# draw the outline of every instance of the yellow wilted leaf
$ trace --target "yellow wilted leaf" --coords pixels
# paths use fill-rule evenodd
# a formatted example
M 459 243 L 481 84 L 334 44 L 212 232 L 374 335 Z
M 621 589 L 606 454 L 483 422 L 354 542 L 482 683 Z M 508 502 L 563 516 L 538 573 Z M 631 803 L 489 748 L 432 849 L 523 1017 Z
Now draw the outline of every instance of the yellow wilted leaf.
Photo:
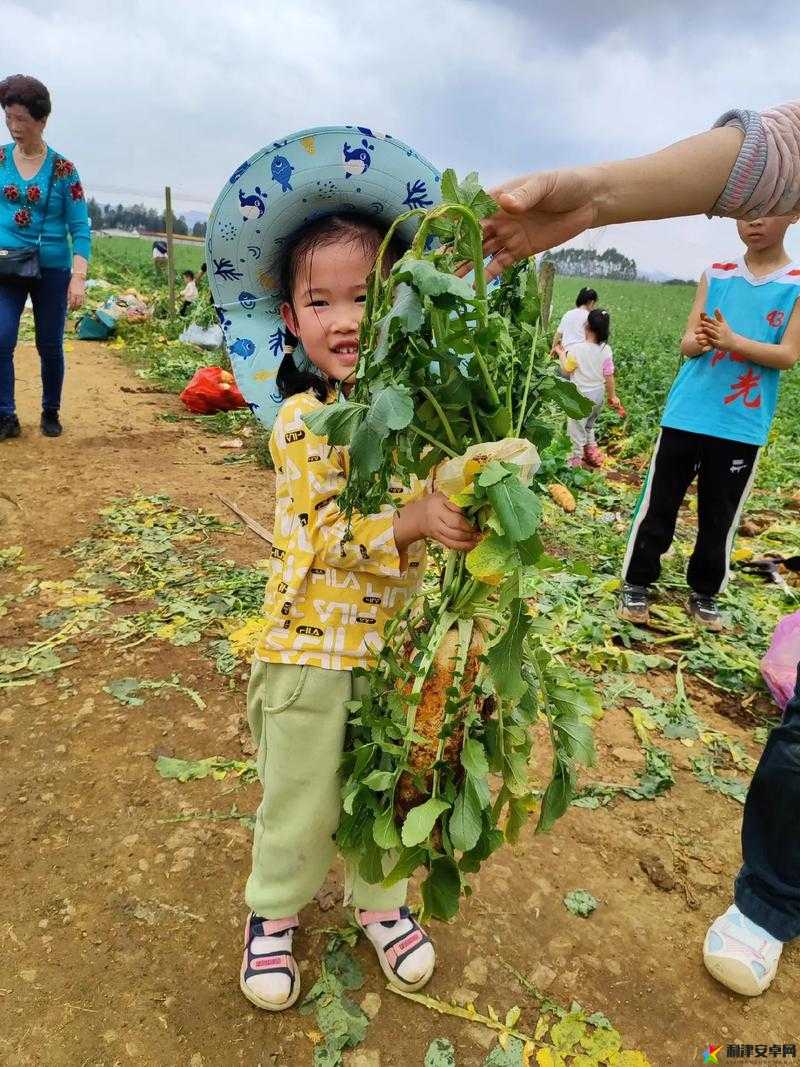
M 536 1061 L 537 1067 L 565 1067 L 565 1062 L 560 1054 L 555 1050 L 549 1047 L 545 1047 L 537 1051 L 536 1056 Z
M 600 589 L 604 592 L 615 592 L 621 587 L 621 580 L 618 578 L 612 578 L 601 584 Z
M 497 1013 L 495 1009 L 490 1005 L 488 1005 L 487 1010 L 489 1018 L 494 1022 L 498 1022 L 499 1018 Z
M 496 586 L 500 584 L 507 573 L 511 571 L 518 562 L 518 557 L 514 547 L 494 533 L 490 533 L 473 549 L 466 555 L 466 564 L 468 572 L 485 584 L 492 586 Z
M 751 559 L 753 556 L 753 549 L 746 547 L 741 547 L 733 552 L 731 557 L 733 562 L 740 562 Z
M 534 1039 L 537 1041 L 541 1041 L 548 1031 L 550 1023 L 550 1018 L 546 1015 L 541 1015 L 538 1019 L 534 1033 Z
M 510 1029 L 513 1029 L 517 1024 L 521 1015 L 521 1009 L 516 1005 L 508 1010 L 505 1020 L 505 1026 Z
M 608 1061 L 610 1067 L 652 1067 L 649 1061 L 642 1051 L 626 1050 L 615 1054 Z
M 583 1018 L 576 1013 L 570 1013 L 552 1027 L 550 1031 L 550 1038 L 558 1050 L 565 1053 L 571 1052 L 575 1046 L 586 1033 L 586 1023 Z
M 594 1059 L 605 1059 L 621 1050 L 622 1040 L 617 1030 L 598 1028 L 593 1033 L 585 1035 L 580 1039 L 581 1046 L 585 1049 L 588 1055 Z
M 265 619 L 261 616 L 253 616 L 228 635 L 228 639 L 234 653 L 238 656 L 250 654 L 254 651 L 259 637 L 265 626 Z

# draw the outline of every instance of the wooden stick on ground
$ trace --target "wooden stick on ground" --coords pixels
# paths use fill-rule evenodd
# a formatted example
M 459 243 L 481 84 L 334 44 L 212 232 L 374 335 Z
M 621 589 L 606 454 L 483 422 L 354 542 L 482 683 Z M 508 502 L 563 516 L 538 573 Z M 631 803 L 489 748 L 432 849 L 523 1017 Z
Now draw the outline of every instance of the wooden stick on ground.
M 235 503 L 221 494 L 215 494 L 220 501 L 226 506 L 249 528 L 258 536 L 272 546 L 273 540 L 271 536 L 264 526 L 248 515 Z

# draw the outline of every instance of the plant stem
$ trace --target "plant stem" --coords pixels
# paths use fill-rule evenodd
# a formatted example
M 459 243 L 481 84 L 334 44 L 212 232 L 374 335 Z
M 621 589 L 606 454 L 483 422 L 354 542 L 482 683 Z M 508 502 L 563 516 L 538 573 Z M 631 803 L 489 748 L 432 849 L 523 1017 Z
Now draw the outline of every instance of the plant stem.
M 431 390 L 424 386 L 421 386 L 420 391 L 428 400 L 436 412 L 443 427 L 450 443 L 454 448 L 458 448 L 458 443 L 453 433 L 452 429 L 444 411 Z
M 531 346 L 529 363 L 524 391 L 519 413 L 519 418 L 515 433 L 516 438 L 520 438 L 524 424 L 529 392 L 535 360 L 535 354 L 539 333 L 539 322 L 537 319 L 536 332 Z
M 447 598 L 452 584 L 459 554 L 455 549 L 448 550 L 445 568 L 442 581 L 442 594 L 443 598 Z
M 431 444 L 437 447 L 447 455 L 453 458 L 457 458 L 458 453 L 454 451 L 436 438 L 429 434 L 414 423 L 410 423 L 409 429 L 416 433 Z
M 475 443 L 482 443 L 482 436 L 480 432 L 471 398 L 467 402 L 468 410 L 475 438 Z

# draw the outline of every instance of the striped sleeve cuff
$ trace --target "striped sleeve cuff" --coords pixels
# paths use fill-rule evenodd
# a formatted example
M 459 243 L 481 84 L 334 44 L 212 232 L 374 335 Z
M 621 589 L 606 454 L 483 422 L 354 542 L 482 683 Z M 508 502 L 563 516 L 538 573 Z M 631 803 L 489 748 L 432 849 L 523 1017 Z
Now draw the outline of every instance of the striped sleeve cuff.
M 766 168 L 768 152 L 768 143 L 762 117 L 757 111 L 734 109 L 726 112 L 714 124 L 714 128 L 734 125 L 743 131 L 745 138 L 726 185 L 718 199 L 709 212 L 708 217 L 719 216 L 730 217 L 740 216 L 743 208 L 753 196 Z

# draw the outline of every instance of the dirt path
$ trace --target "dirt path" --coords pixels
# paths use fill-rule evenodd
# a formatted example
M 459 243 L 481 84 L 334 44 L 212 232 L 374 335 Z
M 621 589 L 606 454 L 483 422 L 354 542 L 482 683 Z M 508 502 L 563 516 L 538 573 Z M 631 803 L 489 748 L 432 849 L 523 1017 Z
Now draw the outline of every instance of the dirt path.
M 0 1063 L 11 1065 L 187 1065 L 307 1065 L 312 1061 L 315 1021 L 294 1011 L 273 1018 L 248 1007 L 237 989 L 243 907 L 241 893 L 249 862 L 249 831 L 235 820 L 173 821 L 195 811 L 255 808 L 258 788 L 231 781 L 165 782 L 154 772 L 154 754 L 242 757 L 244 681 L 238 676 L 233 690 L 196 645 L 181 648 L 156 640 L 117 654 L 88 638 L 74 665 L 28 688 L 0 690 L 0 866 L 4 876 L 0 918 Z M 678 1067 L 699 1062 L 706 1043 L 782 1044 L 797 1038 L 800 951 L 789 948 L 771 993 L 751 1003 L 726 993 L 707 976 L 699 956 L 707 921 L 727 906 L 739 856 L 740 806 L 703 788 L 689 773 L 689 750 L 674 741 L 678 784 L 655 802 L 620 801 L 595 811 L 573 808 L 549 837 L 524 833 L 521 843 L 486 866 L 458 923 L 434 928 L 440 963 L 428 992 L 447 1000 L 457 988 L 472 987 L 480 1011 L 490 1002 L 501 1014 L 514 1003 L 524 1008 L 519 1026 L 532 1033 L 537 1013 L 502 961 L 528 975 L 554 999 L 604 1012 L 624 1036 L 626 1047 L 643 1049 L 655 1067 Z M 27 346 L 17 354 L 22 438 L 0 446 L 0 545 L 21 544 L 38 577 L 67 578 L 76 566 L 57 552 L 88 532 L 106 502 L 138 492 L 170 494 L 179 504 L 229 517 L 214 494 L 228 494 L 269 526 L 272 476 L 253 465 L 226 466 L 218 441 L 188 422 L 163 422 L 160 413 L 181 410 L 175 397 L 134 392 L 143 384 L 108 347 L 73 342 L 64 408 L 65 436 L 52 442 L 39 436 L 36 354 Z M 407 1003 L 387 992 L 374 961 L 361 944 L 355 951 L 367 978 L 362 992 L 379 993 L 382 1003 L 360 1050 L 350 1061 L 356 1067 L 421 1065 L 431 1039 L 447 1035 L 456 1047 L 458 1067 L 482 1064 L 487 1031 Z M 612 708 L 598 727 L 600 779 L 632 781 L 643 765 L 627 713 Z M 184 696 L 148 698 L 142 707 L 123 707 L 101 688 L 112 678 L 133 674 L 158 680 L 176 673 L 207 702 L 202 714 Z M 306 987 L 314 980 L 327 929 L 343 923 L 344 913 L 329 893 L 307 910 L 297 944 Z M 0 623 L 0 642 L 32 641 L 39 632 L 16 573 L 2 573 L 0 593 L 16 593 Z M 248 533 L 215 535 L 229 557 L 249 564 L 266 554 L 264 544 Z M 574 888 L 588 889 L 603 903 L 588 921 L 567 913 L 561 898 Z M 706 706 L 703 717 L 757 753 L 748 733 Z M 333 872 L 327 888 L 337 890 L 340 872 Z

